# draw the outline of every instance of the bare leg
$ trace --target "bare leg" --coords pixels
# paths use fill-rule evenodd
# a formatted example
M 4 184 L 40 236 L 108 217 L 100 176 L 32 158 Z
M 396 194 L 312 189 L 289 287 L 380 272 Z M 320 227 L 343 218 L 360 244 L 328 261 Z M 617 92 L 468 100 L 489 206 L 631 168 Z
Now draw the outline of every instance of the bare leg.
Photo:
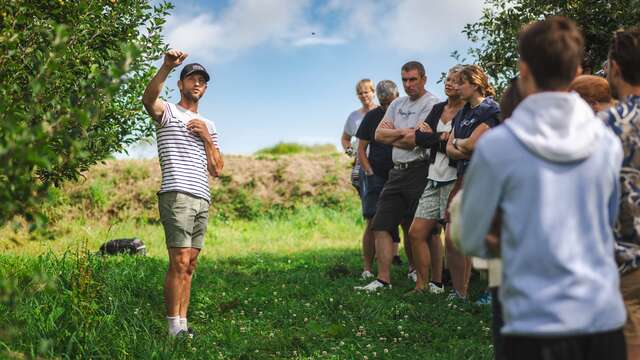
M 190 248 L 168 248 L 169 258 L 169 268 L 165 280 L 164 294 L 167 316 L 172 317 L 178 316 L 180 313 L 180 307 L 182 296 L 184 280 L 188 270 L 190 261 Z
M 466 296 L 466 289 L 464 283 L 465 283 L 464 279 L 466 274 L 466 259 L 457 249 L 450 238 L 449 232 L 450 232 L 448 224 L 445 233 L 445 241 L 447 261 L 451 275 L 453 287 L 461 296 Z
M 393 246 L 392 244 L 393 250 L 393 256 L 397 256 L 399 253 L 399 243 L 393 242 Z
M 378 270 L 378 279 L 382 280 L 388 283 L 392 282 L 391 281 L 390 276 L 390 269 L 393 256 L 392 243 L 392 239 L 390 233 L 386 231 L 374 231 L 375 241 L 375 245 L 377 258 Z
M 409 231 L 410 245 L 411 243 L 414 264 L 417 274 L 417 279 L 415 289 L 420 290 L 426 288 L 429 277 L 429 268 L 431 259 L 429 247 L 427 243 L 427 239 L 437 221 L 418 218 L 414 218 Z
M 467 256 L 464 257 L 465 261 L 465 269 L 462 286 L 463 286 L 464 292 L 460 294 L 464 295 L 462 296 L 467 296 L 468 292 L 468 288 L 471 274 L 472 267 L 472 262 L 471 257 L 465 257 Z
M 411 221 L 407 220 L 403 220 L 401 225 L 403 232 L 404 249 L 408 260 L 410 270 L 414 270 L 414 262 L 411 241 L 409 234 L 409 230 L 411 225 Z
M 430 240 L 429 247 L 431 255 L 431 280 L 438 283 L 442 283 L 443 256 L 444 250 L 440 231 L 437 235 L 433 235 Z M 437 227 L 441 230 L 441 225 Z
M 375 238 L 373 233 L 371 230 L 371 219 L 367 219 L 365 231 L 363 235 L 362 243 L 363 255 L 363 271 L 372 271 L 372 265 L 375 254 Z
M 197 258 L 200 250 L 196 248 L 190 248 L 189 257 L 189 266 L 183 280 L 181 301 L 180 304 L 180 309 L 179 313 L 181 318 L 187 318 L 188 310 L 190 299 L 191 286 L 193 274 L 195 270 L 197 262 Z
M 626 345 L 627 351 L 627 359 L 630 360 L 635 360 L 640 359 L 640 345 L 636 345 L 627 343 Z

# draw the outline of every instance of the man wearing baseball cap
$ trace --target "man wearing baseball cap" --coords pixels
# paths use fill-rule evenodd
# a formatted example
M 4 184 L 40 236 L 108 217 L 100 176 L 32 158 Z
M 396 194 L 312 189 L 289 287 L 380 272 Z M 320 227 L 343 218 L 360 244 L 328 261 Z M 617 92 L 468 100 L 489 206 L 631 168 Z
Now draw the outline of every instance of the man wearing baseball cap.
M 195 269 L 198 255 L 203 246 L 207 224 L 210 199 L 208 176 L 218 177 L 223 167 L 223 160 L 218 147 L 215 124 L 198 113 L 198 104 L 206 90 L 210 77 L 203 65 L 192 63 L 184 66 L 177 84 L 181 97 L 176 105 L 159 99 L 159 95 L 170 72 L 184 61 L 188 54 L 178 50 L 170 50 L 165 55 L 163 64 L 148 85 L 142 99 L 146 110 L 156 123 L 158 155 L 162 172 L 162 184 L 158 194 L 160 218 L 164 228 L 169 257 L 169 268 L 166 275 L 164 293 L 169 335 L 173 337 L 182 334 L 192 337 L 193 333 L 187 325 L 187 317 L 190 295 L 192 275 Z

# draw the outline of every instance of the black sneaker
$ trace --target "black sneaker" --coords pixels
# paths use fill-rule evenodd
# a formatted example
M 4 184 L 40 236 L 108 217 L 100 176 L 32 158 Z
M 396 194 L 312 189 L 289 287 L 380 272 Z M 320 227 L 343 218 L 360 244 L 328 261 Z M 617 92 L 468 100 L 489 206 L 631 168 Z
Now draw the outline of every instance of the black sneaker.
M 176 339 L 183 340 L 191 340 L 194 338 L 195 334 L 194 330 L 193 329 L 189 327 L 188 330 L 180 330 L 175 336 Z
M 393 258 L 392 263 L 393 265 L 397 265 L 398 266 L 403 264 L 403 262 L 400 256 L 399 255 L 395 255 Z

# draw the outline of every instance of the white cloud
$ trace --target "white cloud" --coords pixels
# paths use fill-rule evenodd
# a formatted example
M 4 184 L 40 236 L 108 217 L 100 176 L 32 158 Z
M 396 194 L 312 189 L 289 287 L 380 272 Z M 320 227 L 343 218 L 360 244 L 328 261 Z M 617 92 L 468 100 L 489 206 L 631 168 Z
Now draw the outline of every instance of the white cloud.
M 198 56 L 205 56 L 213 62 L 223 61 L 252 48 L 267 43 L 272 43 L 279 46 L 293 45 L 297 46 L 308 45 L 333 45 L 339 43 L 338 39 L 322 37 L 316 42 L 305 40 L 313 32 L 314 26 L 305 20 L 305 13 L 310 4 L 310 0 L 298 0 L 294 1 L 284 0 L 233 0 L 229 6 L 216 14 L 209 9 L 185 7 L 170 16 L 165 29 L 166 40 L 172 48 L 178 48 Z
M 396 0 L 392 2 L 377 0 L 330 0 L 322 10 L 327 13 L 342 17 L 339 33 L 355 38 L 361 37 L 372 44 L 383 44 L 388 48 L 411 51 L 440 51 L 453 41 L 459 41 L 464 38 L 461 32 L 465 24 L 475 21 L 480 17 L 483 2 L 476 0 L 451 0 L 447 1 L 425 0 Z
M 447 46 L 450 42 L 463 37 L 461 32 L 465 24 L 477 20 L 480 16 L 483 2 L 474 0 L 425 1 L 421 0 L 403 0 L 398 2 L 394 10 L 385 20 L 385 28 L 392 29 L 389 33 L 388 41 L 395 47 L 412 51 L 437 50 Z
M 292 45 L 298 47 L 304 46 L 323 45 L 338 45 L 346 43 L 347 39 L 336 37 L 309 36 L 309 37 L 300 38 L 292 42 Z
M 475 0 L 451 0 L 447 1 L 425 0 L 395 0 L 391 2 L 383 0 L 330 0 L 314 9 L 312 0 L 232 0 L 225 9 L 198 8 L 187 5 L 178 6 L 178 11 L 169 17 L 165 30 L 166 39 L 171 47 L 182 49 L 198 57 L 205 57 L 212 62 L 224 61 L 252 48 L 266 44 L 278 46 L 333 46 L 355 41 L 361 41 L 403 51 L 440 51 L 451 48 L 448 44 L 463 40 L 461 32 L 465 24 L 476 20 L 480 15 L 483 2 Z

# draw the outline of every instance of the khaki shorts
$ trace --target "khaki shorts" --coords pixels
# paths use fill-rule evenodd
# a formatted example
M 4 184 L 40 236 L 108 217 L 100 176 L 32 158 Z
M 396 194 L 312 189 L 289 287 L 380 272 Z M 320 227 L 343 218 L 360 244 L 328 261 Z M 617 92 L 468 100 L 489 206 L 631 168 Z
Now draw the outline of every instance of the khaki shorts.
M 168 248 L 195 248 L 202 249 L 204 242 L 204 237 L 208 221 L 208 212 L 209 204 L 206 200 L 179 192 L 166 192 L 158 195 L 160 218 L 164 228 L 166 243 Z
M 624 326 L 624 333 L 626 342 L 633 345 L 640 345 L 640 270 L 636 269 L 621 276 L 620 283 L 621 291 L 627 312 L 627 320 Z
M 454 181 L 444 184 L 436 185 L 436 181 L 428 180 L 427 185 L 421 197 L 415 214 L 415 218 L 435 220 L 442 220 L 445 218 L 445 214 L 447 207 L 449 195 L 454 186 Z

